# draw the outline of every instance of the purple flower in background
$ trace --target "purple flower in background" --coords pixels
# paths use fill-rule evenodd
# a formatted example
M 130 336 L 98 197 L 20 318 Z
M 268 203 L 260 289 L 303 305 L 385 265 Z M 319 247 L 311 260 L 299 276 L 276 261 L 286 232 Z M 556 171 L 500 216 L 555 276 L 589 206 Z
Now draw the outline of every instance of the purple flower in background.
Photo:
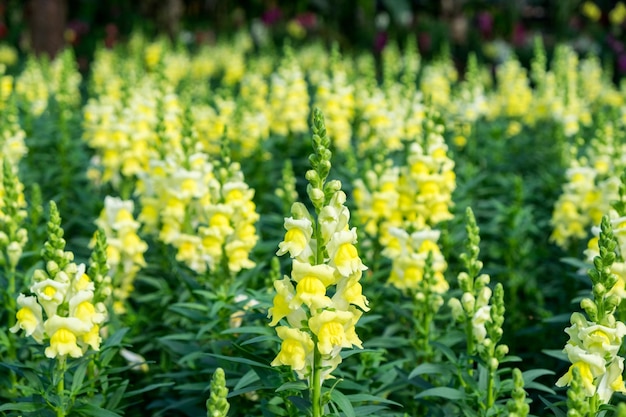
M 431 48 L 432 40 L 431 35 L 427 32 L 420 32 L 418 36 L 418 47 L 421 52 L 428 52 Z
M 303 28 L 308 29 L 312 29 L 316 27 L 317 25 L 317 15 L 311 12 L 304 12 L 306 13 L 302 13 L 295 17 L 295 19 Z
M 512 42 L 514 46 L 519 47 L 524 45 L 526 41 L 527 36 L 526 35 L 526 30 L 524 26 L 520 23 L 519 22 L 515 24 L 513 31 L 512 38 Z
M 381 53 L 384 48 L 386 45 L 388 40 L 388 36 L 387 32 L 378 32 L 376 35 L 374 43 L 374 51 L 377 53 Z
M 265 12 L 262 17 L 262 20 L 265 25 L 270 26 L 274 25 L 275 24 L 280 20 L 282 16 L 282 12 L 280 8 L 279 7 L 274 5 L 267 10 Z
M 618 56 L 617 65 L 619 73 L 622 74 L 626 73 L 626 54 L 623 53 Z
M 477 14 L 476 20 L 477 18 L 477 25 L 480 32 L 483 38 L 490 38 L 492 34 L 493 28 L 493 17 L 489 11 L 483 11 Z

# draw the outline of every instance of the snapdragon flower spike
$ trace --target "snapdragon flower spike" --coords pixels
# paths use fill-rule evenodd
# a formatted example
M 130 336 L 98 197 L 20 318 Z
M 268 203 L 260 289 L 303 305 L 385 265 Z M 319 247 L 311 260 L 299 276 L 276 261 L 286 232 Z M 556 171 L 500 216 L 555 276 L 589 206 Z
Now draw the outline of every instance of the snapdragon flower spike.
M 74 257 L 72 252 L 65 251 L 65 242 L 59 214 L 54 202 L 50 202 L 50 219 L 48 223 L 48 238 L 41 253 L 46 269 L 38 269 L 34 271 L 30 288 L 31 295 L 20 294 L 17 299 L 19 309 L 16 314 L 17 323 L 9 330 L 14 333 L 24 330 L 26 336 L 30 336 L 39 344 L 49 343 L 45 350 L 45 355 L 50 358 L 63 357 L 81 357 L 88 348 L 99 350 L 101 339 L 99 332 L 101 326 L 107 319 L 107 311 L 103 302 L 94 299 L 95 285 L 85 272 L 85 264 L 78 265 L 73 262 Z
M 614 392 L 626 393 L 626 387 L 623 380 L 624 360 L 619 354 L 626 331 L 626 325 L 614 317 L 614 312 L 621 299 L 612 291 L 618 280 L 611 271 L 616 255 L 617 242 L 612 230 L 612 226 L 608 216 L 603 216 L 598 242 L 600 254 L 594 258 L 594 268 L 588 272 L 593 284 L 593 300 L 587 297 L 581 301 L 581 306 L 588 317 L 579 312 L 574 312 L 570 320 L 571 326 L 564 330 L 570 337 L 563 350 L 572 364 L 567 373 L 556 382 L 557 386 L 570 386 L 570 390 L 576 398 L 584 394 L 586 399 L 597 398 L 589 403 L 596 407 L 609 402 Z M 594 408 L 592 414 L 598 411 Z
M 125 302 L 132 293 L 134 281 L 137 274 L 146 265 L 144 254 L 148 248 L 147 243 L 138 236 L 140 224 L 134 217 L 134 204 L 132 200 L 123 200 L 117 197 L 105 196 L 104 207 L 95 222 L 101 232 L 100 241 L 96 235 L 91 244 L 94 249 L 94 257 L 99 249 L 107 251 L 93 261 L 102 264 L 102 258 L 109 260 L 107 264 L 94 269 L 91 279 L 98 280 L 107 286 L 103 297 L 108 298 L 111 294 L 113 298 L 113 308 L 116 313 L 122 314 L 126 311 Z M 102 270 L 106 266 L 107 270 Z
M 28 234 L 26 229 L 22 226 L 27 216 L 26 205 L 23 193 L 23 186 L 17 174 L 17 167 L 9 159 L 5 158 L 2 161 L 2 180 L 0 183 L 0 208 L 0 250 L 4 255 L 2 262 L 8 270 L 15 270 L 28 239 Z
M 278 256 L 288 254 L 293 259 L 291 275 L 274 281 L 276 294 L 269 312 L 270 326 L 277 326 L 276 331 L 282 341 L 281 350 L 272 363 L 273 366 L 288 365 L 302 379 L 309 379 L 311 389 L 321 386 L 321 379 L 328 378 L 341 361 L 340 350 L 355 346 L 361 348 L 362 344 L 356 333 L 355 326 L 364 311 L 369 311 L 367 298 L 363 294 L 359 281 L 366 267 L 360 259 L 356 245 L 357 238 L 356 229 L 349 226 L 350 212 L 345 205 L 346 197 L 338 180 L 325 182 L 330 170 L 330 142 L 326 134 L 323 117 L 317 108 L 314 112 L 313 144 L 314 152 L 310 158 L 313 169 L 307 171 L 308 194 L 315 208 L 315 215 L 310 213 L 304 204 L 297 202 L 292 205 L 291 217 L 285 218 L 285 239 L 279 243 Z

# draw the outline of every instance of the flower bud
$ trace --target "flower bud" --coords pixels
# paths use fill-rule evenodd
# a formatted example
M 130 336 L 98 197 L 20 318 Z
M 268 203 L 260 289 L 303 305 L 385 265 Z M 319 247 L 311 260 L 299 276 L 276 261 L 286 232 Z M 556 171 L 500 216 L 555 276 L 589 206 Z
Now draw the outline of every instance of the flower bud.
M 597 315 L 597 307 L 594 302 L 590 299 L 589 298 L 585 298 L 581 301 L 580 305 L 583 310 L 585 310 L 591 319 L 594 320 Z
M 479 287 L 483 287 L 489 284 L 490 280 L 490 276 L 487 274 L 480 274 L 476 279 L 476 286 Z
M 5 232 L 1 231 L 0 232 L 0 247 L 4 247 L 8 246 L 9 242 L 9 238 L 7 234 Z
M 497 370 L 499 365 L 499 361 L 495 358 L 490 358 L 488 362 L 488 366 L 491 371 L 493 371 Z
M 604 285 L 602 283 L 598 283 L 593 286 L 593 293 L 595 298 L 599 299 L 603 298 L 606 293 L 606 289 Z
M 309 196 L 309 197 L 313 203 L 323 204 L 325 196 L 323 191 L 319 188 L 315 188 L 309 185 L 307 188 L 307 192 Z
M 305 178 L 311 183 L 319 181 L 319 177 L 318 173 L 314 170 L 308 170 L 305 175 Z
M 59 267 L 57 263 L 55 261 L 51 260 L 49 261 L 48 261 L 46 265 L 46 269 L 49 275 L 53 277 L 59 272 Z
M 25 228 L 21 228 L 17 230 L 16 236 L 16 240 L 23 246 L 28 242 L 28 232 Z
M 49 278 L 49 277 L 44 270 L 38 269 L 36 269 L 33 274 L 33 279 L 34 283 L 37 283 L 45 280 Z
M 492 290 L 487 286 L 484 286 L 480 291 L 478 295 L 477 303 L 478 307 L 481 307 L 488 304 L 492 294 Z
M 462 297 L 461 302 L 466 313 L 471 314 L 473 314 L 475 305 L 475 299 L 474 297 L 471 293 L 467 292 L 465 293 L 464 293 Z
M 337 180 L 331 180 L 325 186 L 328 191 L 332 193 L 336 192 L 340 190 L 342 186 L 341 181 Z
M 17 265 L 21 257 L 22 253 L 22 249 L 21 245 L 17 242 L 14 241 L 9 244 L 7 248 L 7 254 L 11 268 L 15 268 Z
M 442 295 L 436 294 L 431 298 L 430 307 L 431 307 L 431 311 L 436 312 L 440 309 L 444 302 L 443 297 L 440 296 Z
M 507 355 L 509 353 L 509 349 L 507 345 L 503 344 L 497 346 L 496 349 L 495 353 L 496 357 L 500 359 Z
M 460 288 L 465 290 L 466 288 L 466 286 L 469 281 L 469 275 L 465 272 L 460 272 L 458 275 L 457 279 Z
M 59 282 L 64 283 L 69 283 L 70 281 L 70 279 L 68 275 L 65 271 L 59 271 L 55 277 L 54 279 Z
M 452 316 L 456 321 L 461 321 L 465 316 L 461 302 L 456 298 L 451 298 L 448 302 L 448 307 L 450 308 Z

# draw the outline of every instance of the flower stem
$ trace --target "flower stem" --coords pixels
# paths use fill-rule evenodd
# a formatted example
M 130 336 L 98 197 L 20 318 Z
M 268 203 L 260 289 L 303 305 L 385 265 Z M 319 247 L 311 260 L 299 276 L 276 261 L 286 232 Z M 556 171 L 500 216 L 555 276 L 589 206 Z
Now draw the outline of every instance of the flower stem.
M 486 410 L 491 410 L 494 404 L 495 399 L 494 392 L 494 387 L 495 371 L 489 370 L 488 376 L 487 389 L 487 397 Z
M 58 379 L 57 386 L 57 392 L 59 399 L 59 403 L 56 408 L 56 417 L 66 417 L 65 402 L 65 388 L 64 383 L 66 367 L 66 360 L 65 356 L 61 356 L 57 362 Z
M 321 355 L 316 344 L 314 351 L 313 371 L 311 385 L 312 416 L 313 417 L 322 417 L 323 415 L 322 411 L 321 394 Z

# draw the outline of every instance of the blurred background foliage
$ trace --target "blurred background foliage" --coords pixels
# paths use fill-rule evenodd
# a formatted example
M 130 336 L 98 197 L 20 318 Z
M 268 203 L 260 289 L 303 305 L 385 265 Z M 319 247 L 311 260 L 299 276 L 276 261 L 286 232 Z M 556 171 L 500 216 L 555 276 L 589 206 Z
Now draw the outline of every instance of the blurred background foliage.
M 141 30 L 151 36 L 166 35 L 177 41 L 190 46 L 215 42 L 218 37 L 226 36 L 243 29 L 251 32 L 258 47 L 279 45 L 286 40 L 297 43 L 313 38 L 339 44 L 343 50 L 370 50 L 377 55 L 392 40 L 404 41 L 413 37 L 418 43 L 420 54 L 426 58 L 436 56 L 444 49 L 448 49 L 459 66 L 463 66 L 470 51 L 474 51 L 482 60 L 496 64 L 514 53 L 523 63 L 528 63 L 532 54 L 532 41 L 536 35 L 541 35 L 549 53 L 556 44 L 565 42 L 572 45 L 579 54 L 597 54 L 617 79 L 626 74 L 626 55 L 624 27 L 626 8 L 623 3 L 614 1 L 544 0 L 344 0 L 340 1 L 322 0 L 134 0 L 2 0 L 0 4 L 0 43 L 13 48 L 18 55 L 33 52 L 54 55 L 67 45 L 72 45 L 82 71 L 87 71 L 95 49 L 101 42 L 110 47 L 124 40 L 135 30 Z M 11 53 L 0 54 L 0 62 L 11 60 Z

